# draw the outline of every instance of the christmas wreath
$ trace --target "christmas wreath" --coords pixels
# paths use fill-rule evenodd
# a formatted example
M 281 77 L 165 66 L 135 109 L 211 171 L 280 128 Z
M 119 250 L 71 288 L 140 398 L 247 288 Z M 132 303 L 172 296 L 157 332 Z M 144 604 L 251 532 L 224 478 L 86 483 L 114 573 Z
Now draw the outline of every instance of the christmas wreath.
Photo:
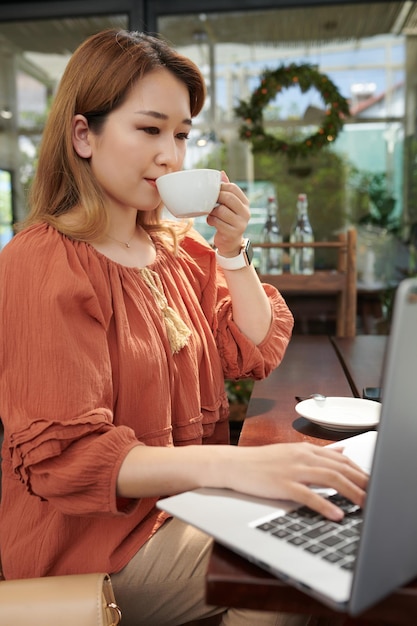
M 262 74 L 260 84 L 254 91 L 249 102 L 241 101 L 235 110 L 237 116 L 243 119 L 243 123 L 240 128 L 240 135 L 241 139 L 251 142 L 254 152 L 284 153 L 291 159 L 309 156 L 335 140 L 343 126 L 345 117 L 349 115 L 349 108 L 347 100 L 340 93 L 337 88 L 326 75 L 319 72 L 313 66 L 306 64 L 298 65 L 293 64 L 286 66 L 281 66 L 275 70 L 267 70 Z M 284 89 L 298 85 L 303 94 L 313 87 L 319 92 L 326 106 L 321 124 L 316 132 L 301 140 L 292 142 L 267 133 L 264 128 L 263 111 L 267 104 L 272 100 Z

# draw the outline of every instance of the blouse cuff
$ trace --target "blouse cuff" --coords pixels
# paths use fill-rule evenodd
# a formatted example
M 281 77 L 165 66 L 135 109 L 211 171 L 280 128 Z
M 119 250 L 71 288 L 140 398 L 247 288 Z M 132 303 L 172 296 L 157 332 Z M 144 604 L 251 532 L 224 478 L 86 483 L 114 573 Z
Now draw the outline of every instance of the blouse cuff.
M 260 380 L 266 377 L 280 364 L 292 334 L 293 324 L 293 317 L 280 293 L 272 285 L 264 284 L 263 286 L 271 304 L 272 318 L 270 327 L 267 334 L 261 343 L 256 345 L 242 333 L 232 318 L 232 308 L 230 303 L 224 307 L 222 314 L 228 318 L 226 325 L 223 319 L 219 327 L 218 343 L 226 378 L 235 379 L 249 377 Z

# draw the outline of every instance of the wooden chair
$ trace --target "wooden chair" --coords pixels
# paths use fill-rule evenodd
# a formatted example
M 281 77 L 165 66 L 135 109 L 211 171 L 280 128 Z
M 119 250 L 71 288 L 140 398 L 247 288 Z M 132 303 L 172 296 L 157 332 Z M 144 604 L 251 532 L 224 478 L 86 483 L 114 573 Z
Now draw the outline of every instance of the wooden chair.
M 337 263 L 334 270 L 317 270 L 311 275 L 297 275 L 286 272 L 280 275 L 260 274 L 262 282 L 269 283 L 277 287 L 287 301 L 296 321 L 300 321 L 304 328 L 304 332 L 308 333 L 308 319 L 324 310 L 324 300 L 328 299 L 335 300 L 335 311 L 336 333 L 337 337 L 354 337 L 356 332 L 357 290 L 356 261 L 356 228 L 350 228 L 344 233 L 339 234 L 336 241 L 321 241 L 307 244 L 301 243 L 292 243 L 272 244 L 252 243 L 254 248 L 277 247 L 287 249 L 294 247 L 313 247 L 317 249 L 335 249 L 337 253 Z

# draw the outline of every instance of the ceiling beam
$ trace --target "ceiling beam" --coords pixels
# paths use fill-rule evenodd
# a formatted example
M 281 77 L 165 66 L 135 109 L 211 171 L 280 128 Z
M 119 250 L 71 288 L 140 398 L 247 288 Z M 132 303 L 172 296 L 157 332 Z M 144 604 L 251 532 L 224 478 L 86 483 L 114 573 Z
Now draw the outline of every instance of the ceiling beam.
M 0 0 L 0 21 L 11 21 L 18 20 L 76 16 L 112 13 L 119 14 L 125 13 L 136 22 L 142 21 L 153 23 L 160 14 L 171 15 L 186 13 L 239 11 L 305 7 L 326 6 L 342 4 L 369 4 L 373 2 L 397 2 L 403 4 L 400 0 L 371 0 L 367 2 L 360 0 L 176 0 L 174 4 L 171 0 L 90 0 L 86 2 L 82 0 L 27 0 L 22 2 L 18 0 Z

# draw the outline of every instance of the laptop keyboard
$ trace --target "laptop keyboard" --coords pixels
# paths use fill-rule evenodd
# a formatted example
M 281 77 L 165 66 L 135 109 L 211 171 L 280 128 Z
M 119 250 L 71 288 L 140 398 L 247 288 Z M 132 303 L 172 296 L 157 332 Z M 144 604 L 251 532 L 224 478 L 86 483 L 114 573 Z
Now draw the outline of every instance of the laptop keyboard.
M 317 555 L 327 561 L 348 570 L 352 571 L 357 551 L 362 521 L 362 509 L 344 497 L 339 494 L 334 494 L 328 498 L 345 512 L 343 520 L 339 522 L 332 522 L 318 513 L 305 506 L 256 526 L 260 530 L 309 552 Z

